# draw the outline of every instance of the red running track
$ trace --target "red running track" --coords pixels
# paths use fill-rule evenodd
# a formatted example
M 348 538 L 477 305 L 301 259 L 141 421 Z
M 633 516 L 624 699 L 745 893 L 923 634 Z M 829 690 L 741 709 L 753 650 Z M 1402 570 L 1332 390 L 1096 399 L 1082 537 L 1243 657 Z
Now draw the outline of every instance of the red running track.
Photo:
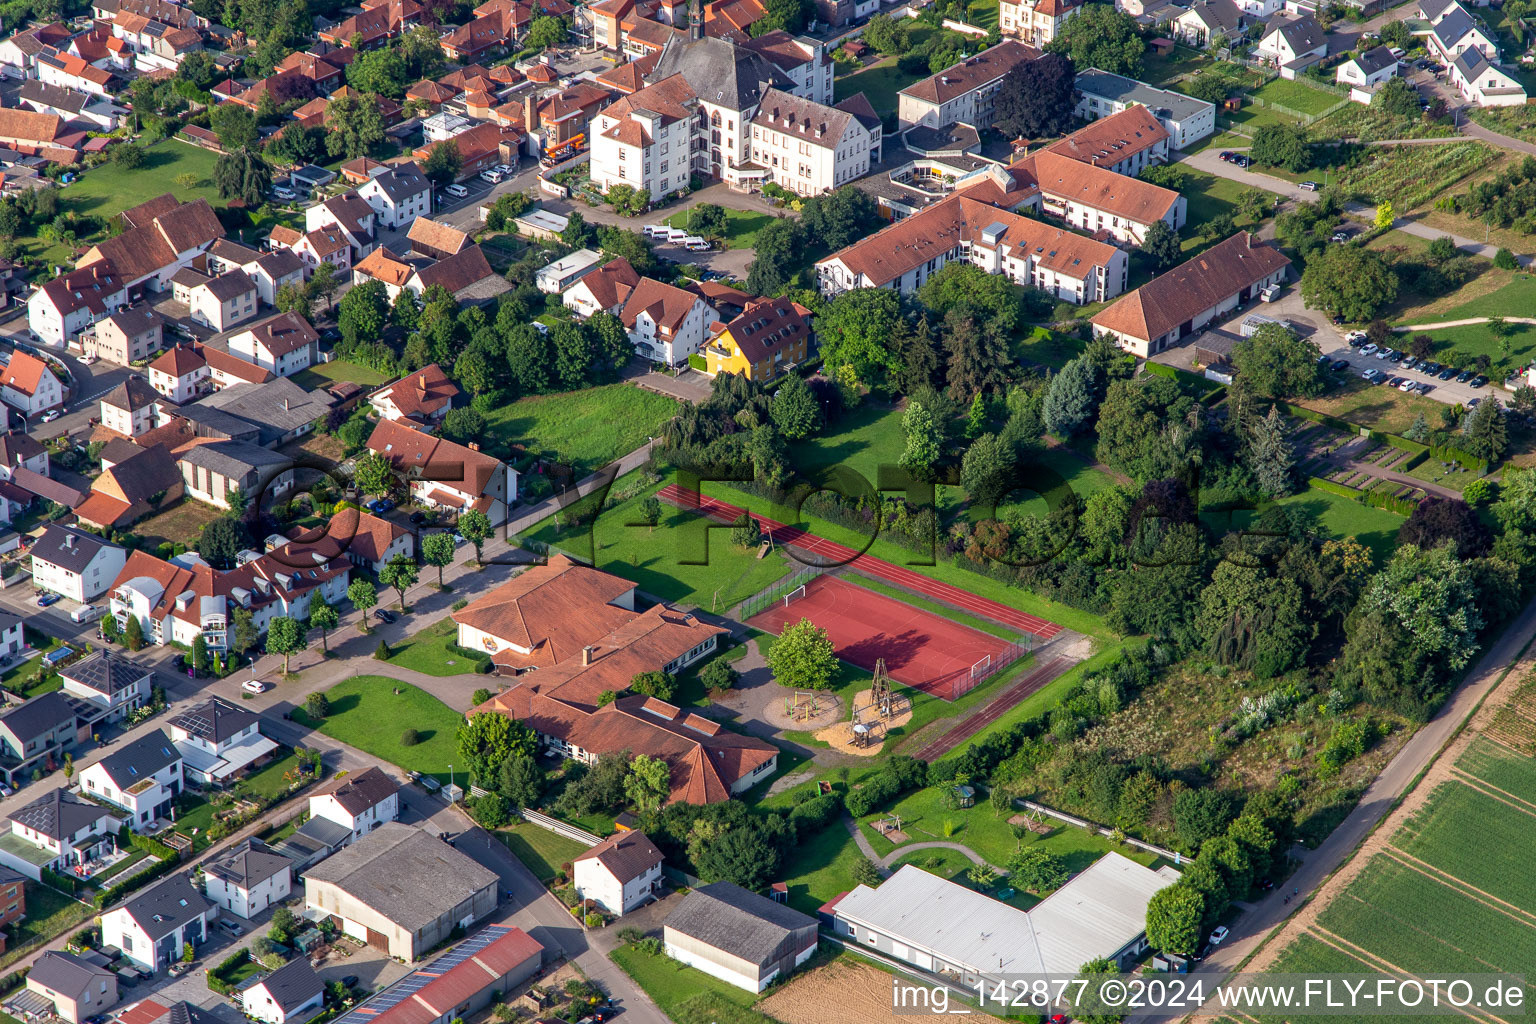
M 981 731 L 1023 700 L 1057 677 L 1074 663 L 1070 658 L 1053 657 L 1004 690 L 975 712 L 962 720 L 957 725 L 922 748 L 915 754 L 915 758 L 932 763 Z
M 1033 635 L 1043 641 L 1055 637 L 1063 628 L 1057 624 L 1019 611 L 999 602 L 979 597 L 959 588 L 867 554 L 860 554 L 848 547 L 807 532 L 803 527 L 785 525 L 754 513 L 759 525 L 776 543 L 792 545 L 840 564 L 849 564 L 862 573 Z M 660 499 L 685 509 L 696 510 L 721 523 L 729 523 L 738 520 L 744 509 L 670 484 L 657 494 Z
M 970 689 L 971 668 L 984 658 L 1002 656 L 1010 646 L 1000 639 L 830 575 L 820 575 L 805 585 L 805 595 L 786 604 L 783 600 L 747 621 L 755 627 L 777 635 L 789 624 L 805 618 L 826 630 L 839 659 L 873 672 L 877 661 L 883 659 L 892 680 L 949 701 Z

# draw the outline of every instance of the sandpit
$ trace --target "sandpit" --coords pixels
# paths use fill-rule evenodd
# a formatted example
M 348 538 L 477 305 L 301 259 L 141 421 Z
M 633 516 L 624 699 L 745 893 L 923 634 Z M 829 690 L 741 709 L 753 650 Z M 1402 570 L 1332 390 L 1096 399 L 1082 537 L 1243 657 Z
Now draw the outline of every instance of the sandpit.
M 838 751 L 858 756 L 875 756 L 880 752 L 888 730 L 905 725 L 912 719 L 911 701 L 902 696 L 896 700 L 897 714 L 882 719 L 877 708 L 872 706 L 873 688 L 857 692 L 852 706 L 860 709 L 859 722 L 869 727 L 871 740 L 862 746 L 856 745 L 851 720 L 845 719 L 820 730 L 815 734 L 815 738 L 827 743 Z
M 793 977 L 769 997 L 755 1007 L 783 1024 L 825 1024 L 829 1019 L 828 1007 L 836 1007 L 835 1018 L 839 1024 L 892 1024 L 913 1019 L 893 1013 L 892 976 L 870 965 L 837 961 L 816 968 Z M 984 1013 L 945 1013 L 943 1021 L 964 1024 L 1002 1024 L 997 1018 Z M 959 1008 L 956 1001 L 950 1008 Z
M 839 721 L 845 714 L 840 698 L 834 694 L 823 692 L 799 691 L 798 697 L 795 691 L 779 685 L 769 685 L 762 688 L 769 695 L 761 713 L 762 719 L 780 730 L 806 731 L 820 729 Z

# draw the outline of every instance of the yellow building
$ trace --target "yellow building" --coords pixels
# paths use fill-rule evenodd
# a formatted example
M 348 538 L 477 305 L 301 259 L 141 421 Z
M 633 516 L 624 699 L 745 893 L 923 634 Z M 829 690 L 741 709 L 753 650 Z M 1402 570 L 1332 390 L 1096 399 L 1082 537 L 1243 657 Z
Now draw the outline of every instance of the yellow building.
M 765 382 L 804 362 L 809 356 L 812 333 L 811 314 L 807 308 L 783 298 L 759 300 L 750 305 L 704 347 L 709 374 L 740 373 L 759 383 Z

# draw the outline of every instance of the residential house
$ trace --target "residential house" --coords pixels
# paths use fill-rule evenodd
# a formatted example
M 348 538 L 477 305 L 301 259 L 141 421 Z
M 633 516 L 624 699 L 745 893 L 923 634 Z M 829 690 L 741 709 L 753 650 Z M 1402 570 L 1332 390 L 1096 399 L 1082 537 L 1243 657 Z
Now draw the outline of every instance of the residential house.
M 362 12 L 330 27 L 319 30 L 317 34 L 321 41 L 338 46 L 355 46 L 361 49 L 374 48 L 420 23 L 423 7 L 417 0 L 364 0 Z
M 431 211 L 431 185 L 415 163 L 404 163 L 376 175 L 358 189 L 357 193 L 376 213 L 378 226 L 397 230 L 408 225 L 415 218 L 429 215 Z
M 1523 106 L 1528 101 L 1524 86 L 1508 71 L 1473 50 L 1466 50 L 1452 62 L 1446 80 L 1469 102 L 1478 106 Z
M 161 729 L 156 729 L 120 747 L 79 772 L 83 795 L 103 800 L 128 812 L 130 824 L 141 830 L 150 823 L 169 815 L 175 798 L 182 788 L 182 758 L 169 736 Z M 126 946 L 118 945 L 138 963 L 147 963 Z M 147 952 L 146 948 L 140 947 L 139 954 Z
M 225 233 L 206 200 L 180 204 L 168 193 L 121 213 L 126 230 L 95 245 L 81 257 L 76 265 L 84 269 L 100 262 L 107 262 L 107 272 L 116 276 L 134 301 L 146 293 L 165 292 L 176 272 L 193 265 Z
M 59 670 L 65 693 L 97 706 L 112 721 L 123 719 L 131 711 L 150 703 L 154 672 L 111 650 L 101 650 L 93 653 Z
M 1138 105 L 1145 107 L 1158 121 L 1167 133 L 1171 150 L 1181 150 L 1213 134 L 1215 130 L 1215 105 L 1175 91 L 1157 88 L 1129 78 L 1094 69 L 1079 72 L 1076 81 L 1080 97 L 1075 113 L 1088 122 L 1119 113 Z
M 83 353 L 124 366 L 147 358 L 161 349 L 163 344 L 163 319 L 149 304 L 140 304 L 124 310 L 114 311 L 80 334 Z
M 819 286 L 824 295 L 832 296 L 857 287 L 889 287 L 906 294 L 920 287 L 933 273 L 952 259 L 964 259 L 991 274 L 1002 274 L 1018 284 L 1034 286 L 1061 300 L 1082 305 L 1119 296 L 1128 281 L 1128 257 L 1122 249 L 970 198 L 960 192 L 835 253 L 817 263 Z
M 72 1024 L 79 1024 L 88 1018 L 101 1015 L 118 1003 L 118 977 L 114 972 L 69 952 L 50 950 L 45 952 L 35 961 L 26 977 L 26 990 L 48 1001 L 57 1017 Z
M 510 283 L 491 267 L 481 247 L 476 243 L 451 256 L 423 265 L 416 265 L 404 285 L 405 289 L 422 298 L 427 289 L 435 285 L 442 287 L 461 304 L 485 305 L 512 289 Z
M 1431 30 L 1426 39 L 1426 47 L 1436 59 L 1451 66 L 1462 53 L 1473 51 L 1491 61 L 1499 59 L 1499 51 L 1496 36 L 1479 18 L 1457 2 L 1440 11 L 1433 21 Z
M 895 959 L 950 978 L 968 989 L 991 985 L 1008 973 L 1063 974 L 1077 969 L 1066 965 L 1102 959 L 1114 962 L 1119 970 L 1130 970 L 1146 953 L 1145 910 L 1153 895 L 1177 881 L 1179 872 L 1170 866 L 1155 870 L 1109 851 L 1027 912 L 909 864 L 874 888 L 862 884 L 822 908 L 822 915 L 832 917 L 832 929 L 852 949 L 868 949 L 876 956 Z
M 156 408 L 162 396 L 152 388 L 144 377 L 133 374 L 101 398 L 99 404 L 101 425 L 106 429 L 134 439 L 156 426 Z
M 618 692 L 639 672 L 657 670 L 676 673 L 714 652 L 722 629 L 660 604 L 637 613 L 634 584 L 552 554 L 547 564 L 530 569 L 453 614 L 460 645 L 486 652 L 515 683 L 470 713 L 493 712 L 523 721 L 534 730 L 544 751 L 590 763 L 604 752 L 625 750 L 666 760 L 671 770 L 669 802 L 712 803 L 750 788 L 775 770 L 777 750 L 759 739 L 733 732 L 665 702 L 643 696 L 621 697 L 604 705 L 598 698 L 607 690 Z
M 104 528 L 127 525 L 180 499 L 184 490 L 182 477 L 170 452 L 161 445 L 136 451 L 121 461 L 110 465 L 103 459 L 103 472 L 92 480 L 90 494 L 74 509 L 77 520 L 85 524 Z
M 923 125 L 938 128 L 955 123 L 989 127 L 993 122 L 996 97 L 1004 77 L 1016 67 L 1038 58 L 1043 52 L 1034 46 L 1014 39 L 1008 39 L 900 91 L 898 95 L 898 121 L 902 128 Z
M 1325 57 L 1328 52 L 1327 33 L 1311 14 L 1293 16 L 1277 15 L 1270 19 L 1255 51 L 1258 56 L 1280 66 L 1281 78 L 1292 79 L 1299 70 Z
M 346 271 L 353 265 L 353 249 L 345 233 L 338 227 L 334 226 L 303 232 L 281 225 L 275 225 L 269 236 L 269 242 L 275 248 L 281 248 L 291 252 L 303 262 L 305 278 L 313 276 L 314 271 L 321 263 L 327 263 L 337 270 Z
M 174 716 L 169 722 L 173 741 L 183 760 L 184 775 L 189 783 L 201 786 L 221 786 L 241 776 L 278 749 L 279 745 L 259 732 L 260 716 L 220 697 L 212 697 Z
M 62 347 L 90 325 L 106 317 L 129 300 L 123 281 L 109 261 L 102 261 L 61 275 L 39 287 L 28 300 L 28 326 L 44 344 Z
M 562 294 L 562 303 L 583 318 L 602 312 L 618 315 L 630 294 L 642 279 L 626 258 L 617 257 L 581 277 Z
M 240 991 L 240 1003 L 246 1017 L 264 1024 L 304 1024 L 322 1011 L 325 999 L 325 984 L 311 966 L 308 957 L 299 956 Z M 286 863 L 288 859 L 274 854 Z
M 415 557 L 416 539 L 413 532 L 394 522 L 350 507 L 337 512 L 322 525 L 310 528 L 294 527 L 286 538 L 276 535 L 267 539 L 267 546 L 276 559 L 306 568 L 319 557 L 328 560 L 345 558 L 355 565 L 378 573 L 397 555 Z
M 437 260 L 445 259 L 455 255 L 474 244 L 468 234 L 444 223 L 425 217 L 420 217 L 412 222 L 407 235 L 411 250 L 415 254 Z
M 1122 175 L 1135 176 L 1145 169 L 1167 161 L 1171 147 L 1170 134 L 1158 116 L 1145 106 L 1138 103 L 1098 119 L 1046 147 L 1047 151 L 1110 170 Z
M 755 993 L 786 977 L 815 953 L 818 943 L 816 919 L 729 882 L 717 882 L 693 888 L 663 922 L 663 946 L 668 956 L 718 979 Z
M 297 312 L 290 311 L 277 314 L 255 324 L 228 339 L 229 352 L 280 377 L 290 376 L 313 365 L 318 359 L 318 335 L 308 321 Z
M 1160 221 L 1176 233 L 1186 224 L 1187 199 L 1176 191 L 1079 161 L 1042 149 L 1011 168 L 1037 183 L 1044 211 L 1063 219 L 1067 224 L 1097 238 L 1105 236 L 1126 247 L 1139 246 L 1151 225 Z
M 680 73 L 624 97 L 603 109 L 594 120 L 592 135 L 591 180 L 605 192 L 619 184 L 649 191 L 653 197 L 665 196 L 686 186 L 696 169 L 692 156 L 694 136 L 698 135 L 699 99 Z
M 685 289 L 648 278 L 641 278 L 618 314 L 637 353 L 643 357 L 670 366 L 681 366 L 702 347 L 708 336 L 708 327 L 719 318 L 716 312 L 699 296 Z
M 620 916 L 638 908 L 655 897 L 662 884 L 662 854 L 643 832 L 629 830 L 619 832 L 573 858 L 574 888 L 579 897 L 590 900 L 605 912 Z
M 542 96 L 530 103 L 531 95 L 525 97 L 521 119 L 514 118 L 514 125 L 536 136 L 542 150 L 548 152 L 588 136 L 592 118 L 613 99 L 612 91 L 601 85 L 585 81 L 577 81 L 562 89 Z
M 368 448 L 390 459 L 393 470 L 407 481 L 413 498 L 426 504 L 459 512 L 472 508 L 484 513 L 495 527 L 506 520 L 508 507 L 517 500 L 517 472 L 499 460 L 479 450 L 478 444 L 463 446 L 410 428 L 392 420 L 380 420 L 368 440 Z
M 20 786 L 35 770 L 57 767 L 61 752 L 75 745 L 79 738 L 76 708 L 69 698 L 54 690 L 0 710 L 0 770 L 9 786 Z M 9 626 L 18 626 L 20 619 L 7 613 L 3 616 Z M 0 906 L 5 902 L 0 895 Z
M 20 653 L 27 645 L 23 634 L 22 621 L 19 616 L 6 612 L 0 612 L 0 655 L 14 655 Z
M 287 285 L 301 285 L 311 272 L 300 255 L 290 249 L 280 247 L 259 257 L 242 268 L 256 285 L 259 301 L 274 306 L 278 292 Z
M 43 360 L 19 349 L 13 349 L 9 361 L 0 371 L 0 401 L 29 418 L 63 406 L 64 396 L 62 383 Z
M 486 57 L 491 57 L 502 52 L 515 41 L 517 27 L 514 19 L 509 12 L 503 10 L 476 17 L 467 23 L 452 29 L 443 35 L 442 44 L 444 52 L 448 59 L 461 64 L 474 63 Z
M 36 58 L 47 49 L 66 45 L 73 34 L 68 26 L 59 21 L 23 31 L 18 31 L 0 43 L 0 63 L 6 67 L 6 77 L 32 79 L 37 77 Z
M 739 373 L 758 383 L 765 383 L 805 362 L 809 356 L 812 333 L 812 315 L 809 309 L 786 298 L 756 300 L 722 328 L 710 341 L 704 350 L 708 374 L 714 375 L 730 372 Z
M 300 255 L 308 263 L 331 262 L 338 270 L 350 267 L 374 250 L 377 245 L 378 212 L 375 205 L 359 192 L 354 191 L 331 197 L 306 209 L 304 242 L 301 246 L 284 234 L 281 244 L 274 230 L 273 245 L 284 244 Z M 346 255 L 338 259 L 338 247 L 334 240 L 338 231 L 345 241 Z M 297 231 L 287 230 L 295 236 Z
M 242 270 L 236 270 L 204 281 L 191 288 L 189 294 L 190 317 L 196 322 L 221 332 L 254 316 L 259 302 L 258 289 L 254 280 Z
M 1202 49 L 1236 43 L 1243 38 L 1250 24 L 1250 15 L 1233 0 L 1196 0 L 1170 20 L 1170 31 L 1176 40 L 1189 46 Z
M 451 408 L 461 392 L 438 364 L 432 363 L 370 394 L 369 403 L 379 418 L 389 420 L 406 420 L 425 426 L 438 424 Z
M 453 136 L 451 140 L 460 153 L 460 165 L 456 180 L 465 182 L 487 169 L 501 163 L 515 164 L 527 138 L 523 131 L 488 122 L 475 125 Z M 435 142 L 413 151 L 412 155 L 415 160 L 424 162 L 429 159 L 433 150 L 445 142 Z M 421 205 L 421 216 L 429 212 L 429 204 Z
M 308 799 L 309 816 L 323 818 L 348 830 L 351 836 L 341 845 L 349 845 L 389 822 L 397 820 L 400 808 L 399 784 L 376 765 L 358 773 L 353 773 L 333 780 Z
M 181 959 L 184 947 L 189 944 L 195 948 L 206 940 L 208 927 L 217 916 L 218 908 L 193 885 L 188 874 L 176 873 L 101 916 L 101 942 L 119 948 L 127 960 L 144 970 L 155 971 Z
M 305 910 L 328 914 L 342 932 L 404 961 L 412 961 L 445 940 L 458 928 L 466 929 L 497 910 L 500 877 L 430 833 L 395 822 L 387 822 L 368 835 L 307 870 L 305 877 Z
M 1377 86 L 1398 74 L 1398 61 L 1387 46 L 1381 45 L 1361 52 L 1337 67 L 1335 77 L 1337 82 L 1350 88 L 1351 100 L 1368 104 Z
M 0 870 L 0 926 L 7 926 L 23 919 L 26 915 L 26 876 L 14 871 Z M 0 938 L 0 951 L 4 948 L 5 940 Z
M 121 81 L 113 72 L 91 65 L 84 60 L 66 52 L 45 50 L 36 56 L 37 80 L 49 85 L 108 98 L 112 97 L 121 86 Z
M 273 447 L 311 432 L 316 420 L 328 414 L 337 400 L 322 389 L 307 390 L 289 378 L 278 377 L 261 384 L 243 382 L 231 383 L 193 405 L 180 409 L 181 414 L 197 422 L 203 413 L 214 411 L 220 420 L 231 416 L 257 428 L 257 442 L 265 447 Z M 210 348 L 204 353 L 212 365 L 213 352 Z M 236 358 L 235 362 L 247 367 L 252 365 Z
M 1123 348 L 1141 358 L 1162 352 L 1209 325 L 1220 316 L 1256 298 L 1264 287 L 1284 281 L 1291 261 L 1278 250 L 1243 230 L 1226 240 L 1157 277 L 1092 317 L 1094 335 L 1111 337 Z
M 0 863 L 35 880 L 40 878 L 41 868 L 61 873 L 115 851 L 117 837 L 122 821 L 100 805 L 59 787 L 10 814 L 8 831 L 0 835 Z
M 51 522 L 29 549 L 31 573 L 37 587 L 81 604 L 91 603 L 105 593 L 120 571 L 127 557 L 127 550 L 88 531 Z
M 799 195 L 810 196 L 832 191 L 867 174 L 872 164 L 879 162 L 882 134 L 881 121 L 861 92 L 831 108 L 774 88 L 766 91 L 752 124 L 751 161 L 764 169 L 768 180 Z
M 208 898 L 222 909 L 248 920 L 288 898 L 292 884 L 292 861 L 258 839 L 246 839 L 208 862 L 204 871 L 204 892 Z M 301 957 L 292 962 L 308 965 L 306 958 Z M 285 1024 L 281 1018 L 272 1024 Z
M 66 121 L 75 121 L 90 125 L 94 130 L 109 132 L 116 130 L 121 109 L 99 95 L 50 85 L 38 80 L 26 80 L 17 92 L 18 101 L 28 109 L 58 116 Z
M 1001 0 L 999 7 L 999 28 L 1002 35 L 1042 49 L 1057 37 L 1066 23 L 1081 10 L 1083 0 Z
M 267 371 L 230 353 L 194 343 L 180 344 L 166 351 L 148 366 L 148 377 L 151 387 L 164 398 L 179 405 L 184 405 L 211 392 L 242 383 L 259 385 L 271 381 L 274 377 Z

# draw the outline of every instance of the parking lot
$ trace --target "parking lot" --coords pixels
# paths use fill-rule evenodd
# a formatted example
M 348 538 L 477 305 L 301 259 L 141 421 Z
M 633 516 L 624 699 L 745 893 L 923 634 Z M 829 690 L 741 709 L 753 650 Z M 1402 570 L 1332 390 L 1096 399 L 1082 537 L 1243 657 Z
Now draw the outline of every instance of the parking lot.
M 1372 382 L 1385 386 L 1398 386 L 1401 391 L 1405 382 L 1417 393 L 1453 405 L 1472 406 L 1491 395 L 1507 400 L 1507 394 L 1497 381 L 1489 381 L 1487 377 L 1470 373 L 1459 373 L 1432 362 L 1427 369 L 1394 345 L 1407 345 L 1409 337 L 1395 333 L 1382 349 L 1364 340 L 1364 332 L 1354 332 L 1339 338 L 1335 332 L 1325 330 L 1315 335 L 1325 358 L 1335 367 L 1341 362 L 1348 364 L 1339 370 L 1362 377 L 1370 371 Z M 1356 338 L 1356 344 L 1350 345 L 1350 337 Z

